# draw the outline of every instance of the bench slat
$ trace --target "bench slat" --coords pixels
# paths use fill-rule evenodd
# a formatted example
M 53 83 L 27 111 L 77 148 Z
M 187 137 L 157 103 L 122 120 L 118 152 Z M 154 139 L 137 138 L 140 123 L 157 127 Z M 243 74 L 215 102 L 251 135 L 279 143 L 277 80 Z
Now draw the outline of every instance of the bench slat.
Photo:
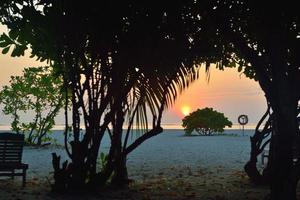
M 21 146 L 21 147 L 25 144 L 21 143 L 14 143 L 16 144 L 12 143 L 5 143 L 7 144 L 3 143 L 1 145 L 0 143 L 0 147 L 13 146 Z
M 23 146 L 24 143 L 22 142 L 15 143 L 15 142 L 6 141 L 4 142 L 0 142 L 0 146 Z
M 6 139 L 2 137 L 1 138 L 2 133 L 0 133 L 1 134 L 0 137 L 0 141 L 3 143 L 6 141 L 17 143 L 23 143 L 24 141 L 24 139 L 21 139 L 24 137 L 18 136 L 18 138 L 10 139 L 11 138 L 6 138 Z
M 25 145 L 23 143 L 19 143 L 13 144 L 11 143 L 3 144 L 4 143 L 0 144 L 0 146 L 1 148 L 6 147 L 22 147 Z
M 10 172 L 5 173 L 1 173 L 0 171 L 0 176 L 12 176 L 12 174 L 11 172 L 9 173 Z M 16 176 L 23 176 L 23 173 L 14 173 L 13 175 Z
M 22 140 L 20 141 L 24 140 L 24 135 L 22 134 L 18 134 L 3 132 L 5 133 L 0 133 L 0 140 L 20 140 L 18 141 Z
M 21 157 L 22 153 L 21 151 L 5 151 L 5 153 L 1 153 L 0 156 L 7 155 L 20 155 Z
M 7 160 L 11 160 L 12 159 L 17 160 L 21 160 L 21 157 L 19 156 L 7 156 L 3 157 L 0 157 L 0 160 L 5 160 L 3 161 Z
M 4 144 L 6 143 L 0 143 L 0 147 L 13 146 L 21 146 L 22 148 L 23 144 L 24 143 L 10 143 Z
M 11 148 L 20 148 L 20 149 L 24 146 L 22 145 L 3 145 L 1 146 L 0 144 L 0 149 Z
M 0 156 L 1 154 L 14 153 L 21 153 L 24 151 L 21 149 L 5 149 L 1 151 L 0 149 Z
M 3 155 L 8 154 L 6 155 L 13 154 L 22 154 L 22 151 L 14 150 L 8 150 L 10 151 L 5 151 L 5 154 L 3 150 L 3 153 L 0 153 L 0 155 Z
M 13 162 L 21 162 L 21 159 L 11 158 L 7 158 L 4 160 L 0 160 L 0 163 L 4 163 Z
M 23 146 L 23 144 L 15 144 L 17 145 L 12 144 L 9 144 L 5 145 L 0 145 L 0 148 L 15 147 L 22 148 Z
M 16 158 L 20 159 L 21 157 L 21 155 L 16 154 L 18 155 L 16 155 L 12 154 L 10 155 L 0 156 L 0 158 L 4 159 L 8 158 L 6 159 L 11 158 Z
M 4 159 L 7 158 L 21 158 L 21 154 L 7 154 L 3 156 L 4 155 L 1 156 L 0 154 L 0 158 Z
M 9 156 L 17 156 L 22 157 L 22 152 L 7 152 L 4 154 L 0 154 L 0 157 L 5 157 L 6 155 Z
M 0 149 L 0 154 L 4 152 L 6 153 L 13 152 L 23 152 L 23 149 L 21 148 L 9 148 L 7 149 Z

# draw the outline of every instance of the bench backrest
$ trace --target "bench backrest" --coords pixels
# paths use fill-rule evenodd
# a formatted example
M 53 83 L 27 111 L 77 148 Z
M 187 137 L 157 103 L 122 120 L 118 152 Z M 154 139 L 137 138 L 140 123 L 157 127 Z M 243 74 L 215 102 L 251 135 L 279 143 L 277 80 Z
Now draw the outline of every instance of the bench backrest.
M 22 154 L 24 142 L 24 136 L 23 134 L 5 133 L 0 133 L 0 165 L 4 163 L 8 164 L 11 163 L 21 163 L 22 158 Z

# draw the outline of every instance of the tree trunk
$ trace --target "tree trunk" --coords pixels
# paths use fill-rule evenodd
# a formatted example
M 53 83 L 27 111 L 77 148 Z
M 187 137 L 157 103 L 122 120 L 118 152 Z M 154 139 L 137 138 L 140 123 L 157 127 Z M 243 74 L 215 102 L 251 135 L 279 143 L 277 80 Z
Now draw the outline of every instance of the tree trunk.
M 267 144 L 269 144 L 271 139 L 264 141 L 273 131 L 272 126 L 272 117 L 270 114 L 270 106 L 268 106 L 268 109 L 259 121 L 256 127 L 254 135 L 250 137 L 251 147 L 250 160 L 245 164 L 244 169 L 247 174 L 252 182 L 259 185 L 261 184 L 265 184 L 268 182 L 267 173 L 262 174 L 258 171 L 257 166 L 257 158 L 259 154 L 261 154 Z M 260 127 L 265 120 L 268 116 L 270 116 L 269 117 L 264 126 L 262 130 L 260 130 Z M 268 161 L 268 167 L 269 165 L 270 161 L 269 163 Z M 272 139 L 272 134 L 271 137 Z
M 38 135 L 37 139 L 37 143 L 35 143 L 39 146 L 41 146 L 42 142 L 42 138 L 41 135 Z
M 116 186 L 121 186 L 119 187 L 127 186 L 129 182 L 127 169 L 126 162 L 126 156 L 122 155 L 121 155 L 119 160 L 116 161 L 114 168 L 114 174 L 112 178 L 112 184 Z
M 75 142 L 72 146 L 73 157 L 72 158 L 72 162 L 69 166 L 71 175 L 71 180 L 69 185 L 69 189 L 76 191 L 80 190 L 84 190 L 86 185 L 87 173 L 87 167 L 85 161 L 86 156 L 85 147 L 81 146 L 84 145 L 80 142 L 76 143 Z
M 251 152 L 250 159 L 246 164 L 244 167 L 244 169 L 247 174 L 252 182 L 259 185 L 264 183 L 264 181 L 263 177 L 258 170 L 256 165 L 257 161 L 257 158 L 258 154 L 255 150 L 255 146 L 253 149 L 253 143 L 251 139 Z
M 296 189 L 297 183 L 299 179 L 299 164 L 293 162 L 294 154 L 293 149 L 297 148 L 298 143 L 294 143 L 297 141 L 297 135 L 299 130 L 296 117 L 297 107 L 294 103 L 283 105 L 279 105 L 279 108 L 274 107 L 274 118 L 276 127 L 275 128 L 276 131 L 274 137 L 274 146 L 271 158 L 272 165 L 270 170 L 271 176 L 271 200 L 296 200 Z
M 128 176 L 126 164 L 126 155 L 123 151 L 122 144 L 122 137 L 123 131 L 122 127 L 124 122 L 124 112 L 122 111 L 122 107 L 120 107 L 117 112 L 115 124 L 113 132 L 112 143 L 115 147 L 114 158 L 114 173 L 112 179 L 112 184 L 115 185 L 119 186 L 123 186 L 128 184 Z
M 69 183 L 69 178 L 67 168 L 68 163 L 66 160 L 63 164 L 61 169 L 60 164 L 60 159 L 61 157 L 56 155 L 56 153 L 52 153 L 52 163 L 54 170 L 54 184 L 51 185 L 52 189 L 53 192 L 57 192 L 62 193 L 66 191 L 68 183 Z

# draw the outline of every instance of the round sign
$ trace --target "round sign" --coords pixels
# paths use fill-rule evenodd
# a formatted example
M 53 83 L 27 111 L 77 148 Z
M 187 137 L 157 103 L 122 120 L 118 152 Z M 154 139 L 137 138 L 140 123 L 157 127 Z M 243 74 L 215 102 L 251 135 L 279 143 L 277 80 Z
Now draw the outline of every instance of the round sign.
M 246 115 L 241 115 L 238 117 L 238 121 L 240 125 L 246 125 L 248 122 L 248 116 Z

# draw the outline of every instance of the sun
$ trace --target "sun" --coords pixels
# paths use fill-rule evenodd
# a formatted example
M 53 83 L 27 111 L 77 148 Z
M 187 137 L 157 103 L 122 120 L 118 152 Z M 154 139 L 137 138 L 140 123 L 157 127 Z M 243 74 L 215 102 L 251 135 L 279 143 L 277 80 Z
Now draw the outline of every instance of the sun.
M 185 105 L 181 107 L 181 111 L 184 116 L 186 116 L 190 114 L 191 110 L 190 106 Z

